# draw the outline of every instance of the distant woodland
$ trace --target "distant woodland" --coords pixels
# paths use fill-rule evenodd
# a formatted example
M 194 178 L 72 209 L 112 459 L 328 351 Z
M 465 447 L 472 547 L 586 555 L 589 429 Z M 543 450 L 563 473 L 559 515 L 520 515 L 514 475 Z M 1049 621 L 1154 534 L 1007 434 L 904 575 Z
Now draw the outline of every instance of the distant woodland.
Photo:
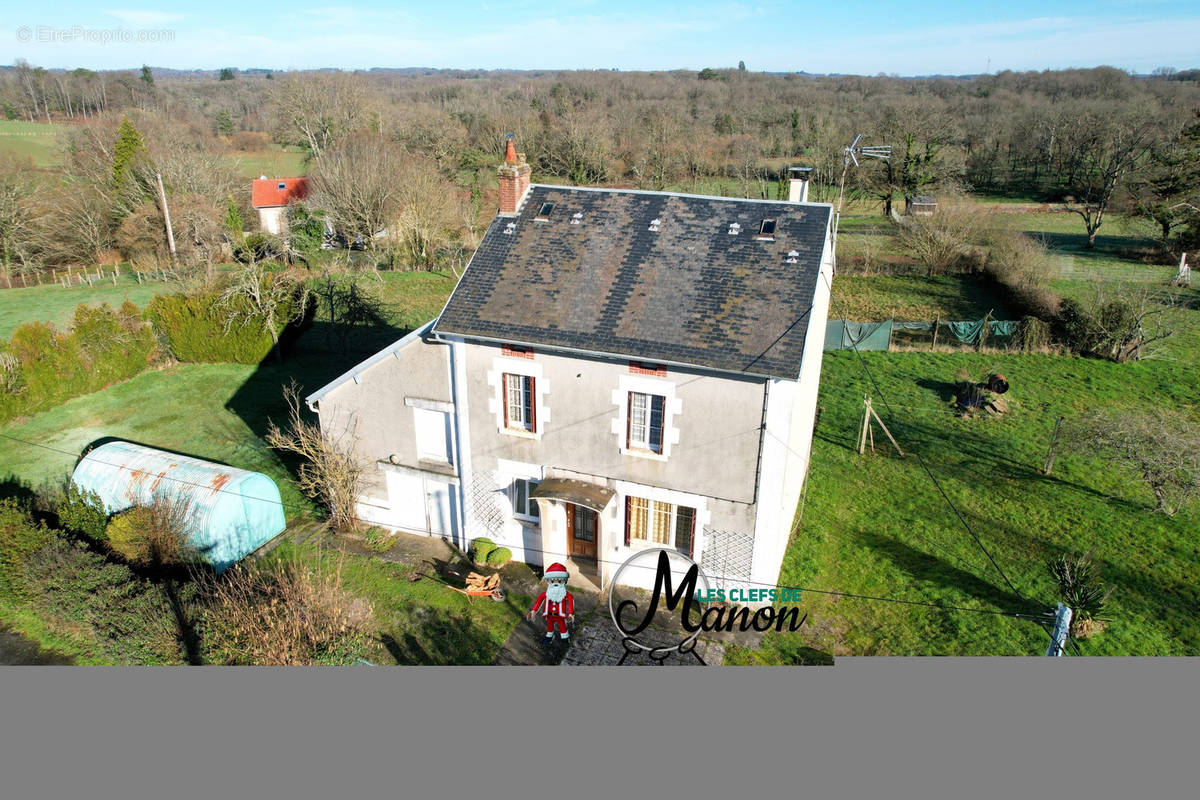
M 1200 70 L 1135 76 L 1114 68 L 986 75 L 968 78 L 828 77 L 713 68 L 695 72 L 476 72 L 417 70 L 181 73 L 151 70 L 112 72 L 47 70 L 21 62 L 0 71 L 0 114 L 13 121 L 65 123 L 64 154 L 51 182 L 13 155 L 0 162 L 4 268 L 37 270 L 47 264 L 90 261 L 115 248 L 124 259 L 158 254 L 155 174 L 161 174 L 195 258 L 212 260 L 235 250 L 250 218 L 248 183 L 235 167 L 239 157 L 272 148 L 297 152 L 315 190 L 302 214 L 323 216 L 345 242 L 365 238 L 394 266 L 429 269 L 472 249 L 494 209 L 494 170 L 510 133 L 534 169 L 534 180 L 771 197 L 783 193 L 786 166 L 814 167 L 813 200 L 832 201 L 842 173 L 844 147 L 860 132 L 867 144 L 893 146 L 891 160 L 867 162 L 847 175 L 848 196 L 885 214 L 906 196 L 966 191 L 1067 205 L 1092 239 L 1110 209 L 1153 220 L 1165 258 L 1200 241 Z

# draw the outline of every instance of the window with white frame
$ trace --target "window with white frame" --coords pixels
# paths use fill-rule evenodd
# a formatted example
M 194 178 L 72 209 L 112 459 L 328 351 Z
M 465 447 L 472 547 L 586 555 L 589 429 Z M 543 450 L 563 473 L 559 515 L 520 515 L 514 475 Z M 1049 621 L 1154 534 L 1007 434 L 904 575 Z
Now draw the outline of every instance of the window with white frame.
M 524 518 L 535 519 L 539 517 L 539 510 L 538 501 L 530 496 L 538 486 L 540 481 L 525 479 L 515 479 L 511 487 L 511 498 L 515 516 Z
M 532 433 L 536 431 L 536 422 L 534 398 L 535 378 L 531 376 L 512 373 L 503 373 L 505 428 L 526 431 Z
M 626 496 L 626 516 L 625 545 L 654 545 L 673 548 L 692 557 L 695 535 L 696 510 L 691 507 L 632 496 Z
M 663 426 L 665 403 L 665 396 L 631 391 L 628 400 L 628 416 L 627 447 L 631 449 L 640 449 L 659 454 L 663 453 Z

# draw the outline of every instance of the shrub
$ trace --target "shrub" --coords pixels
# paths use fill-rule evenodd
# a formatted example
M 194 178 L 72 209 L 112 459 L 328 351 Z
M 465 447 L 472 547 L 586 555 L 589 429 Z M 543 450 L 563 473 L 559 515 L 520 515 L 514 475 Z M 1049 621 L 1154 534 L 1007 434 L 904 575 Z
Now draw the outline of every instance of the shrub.
M 94 492 L 82 490 L 69 481 L 57 505 L 57 514 L 60 526 L 67 530 L 87 537 L 98 542 L 106 541 L 107 537 L 108 516 L 98 495 Z
M 489 552 L 485 559 L 488 566 L 500 567 L 508 563 L 512 558 L 512 554 L 510 549 L 506 547 L 497 547 Z
M 205 619 L 205 637 L 212 658 L 225 663 L 273 665 L 328 664 L 346 663 L 374 614 L 370 603 L 351 594 L 343 585 L 340 562 L 321 559 L 311 562 L 297 560 L 257 565 L 238 564 L 208 585 L 209 602 Z
M 273 337 L 255 321 L 244 317 L 226 331 L 226 313 L 219 302 L 219 293 L 157 295 L 150 302 L 146 314 L 174 357 L 183 362 L 227 362 L 247 364 L 257 364 L 270 353 L 274 344 Z M 293 316 L 289 313 L 281 313 L 280 318 L 286 320 Z
M 54 534 L 43 525 L 35 521 L 27 509 L 11 499 L 0 500 L 0 596 L 15 598 L 27 597 L 29 593 L 25 573 L 26 565 L 32 555 L 52 539 Z
M 899 232 L 900 243 L 907 253 L 926 266 L 927 275 L 939 275 L 971 271 L 975 265 L 973 246 L 981 230 L 980 214 L 978 210 L 963 204 L 943 203 L 932 217 L 908 218 Z
M 40 322 L 26 323 L 16 329 L 6 349 L 7 372 L 21 391 L 0 394 L 0 422 L 57 405 L 73 397 L 99 390 L 111 384 L 134 376 L 146 368 L 156 357 L 156 342 L 153 332 L 142 319 L 136 305 L 126 302 L 117 311 L 105 304 L 95 308 L 84 304 L 78 305 L 70 331 L 63 332 L 48 324 Z
M 484 537 L 478 537 L 471 542 L 470 550 L 470 554 L 473 561 L 478 564 L 482 564 L 487 563 L 487 559 L 490 553 L 498 547 L 490 538 Z
M 188 520 L 191 516 L 191 504 L 183 499 L 159 497 L 149 506 L 135 507 L 116 515 L 108 524 L 104 535 L 109 547 L 132 564 L 156 566 L 180 564 L 193 560 L 194 552 L 187 539 Z

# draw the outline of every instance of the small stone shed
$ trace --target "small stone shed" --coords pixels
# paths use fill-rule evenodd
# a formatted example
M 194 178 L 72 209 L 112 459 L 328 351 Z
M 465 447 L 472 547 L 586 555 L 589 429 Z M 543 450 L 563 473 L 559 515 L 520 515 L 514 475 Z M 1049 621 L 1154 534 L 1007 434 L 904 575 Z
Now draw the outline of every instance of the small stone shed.
M 220 573 L 283 531 L 286 525 L 280 494 L 275 482 L 265 475 L 124 441 L 111 441 L 92 449 L 81 458 L 72 474 L 72 482 L 79 489 L 96 493 L 110 515 L 138 505 L 149 505 L 159 498 L 187 502 L 190 506 L 189 543 Z

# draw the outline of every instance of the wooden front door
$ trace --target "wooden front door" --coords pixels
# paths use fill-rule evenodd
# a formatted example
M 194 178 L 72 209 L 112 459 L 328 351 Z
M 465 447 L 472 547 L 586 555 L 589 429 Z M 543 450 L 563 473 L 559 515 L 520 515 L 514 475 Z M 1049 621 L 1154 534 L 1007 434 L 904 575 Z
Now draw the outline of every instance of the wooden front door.
M 597 555 L 598 513 L 585 507 L 567 503 L 566 508 L 569 553 L 573 557 L 596 559 Z

